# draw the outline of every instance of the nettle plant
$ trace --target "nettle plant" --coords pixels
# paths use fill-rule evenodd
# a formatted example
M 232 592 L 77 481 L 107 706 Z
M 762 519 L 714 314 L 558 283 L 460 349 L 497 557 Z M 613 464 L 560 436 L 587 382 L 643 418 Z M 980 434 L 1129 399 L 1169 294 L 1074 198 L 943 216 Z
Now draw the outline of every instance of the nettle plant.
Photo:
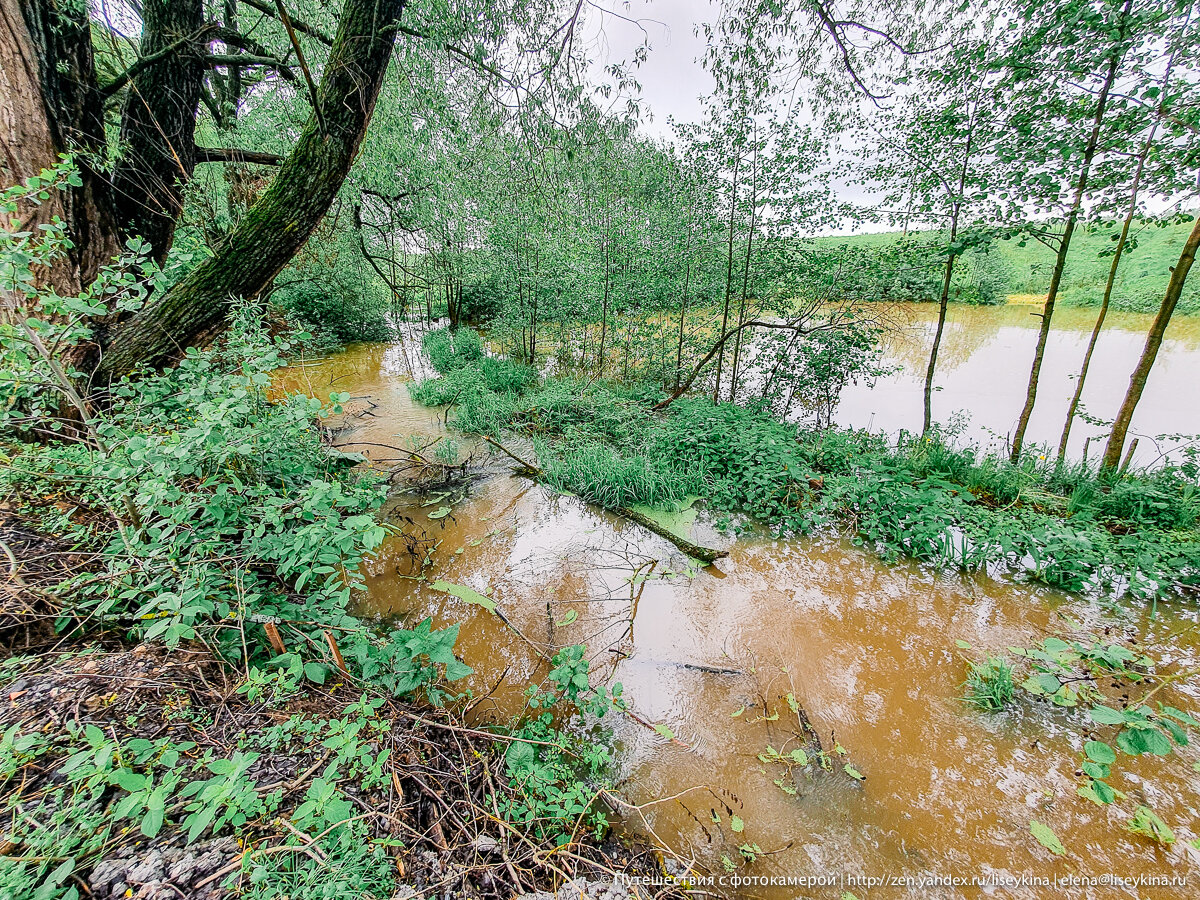
M 1002 657 L 988 656 L 982 663 L 967 660 L 970 667 L 964 700 L 979 709 L 994 712 L 1015 702 L 1013 687 L 1016 682 L 1027 695 L 1063 708 L 1086 710 L 1086 719 L 1079 723 L 1082 749 L 1077 774 L 1081 781 L 1075 793 L 1102 808 L 1129 799 L 1127 794 L 1108 783 L 1122 756 L 1178 758 L 1178 749 L 1187 746 L 1200 728 L 1200 721 L 1187 712 L 1154 699 L 1163 688 L 1196 675 L 1194 669 L 1162 674 L 1160 662 L 1144 652 L 1088 634 L 1075 638 L 1048 637 L 1032 647 L 1009 647 L 1026 675 L 1018 684 L 1012 674 L 1015 667 Z M 1139 804 L 1125 823 L 1125 829 L 1165 845 L 1177 840 L 1171 828 L 1152 809 Z M 1104 686 L 1126 698 L 1139 686 L 1149 687 L 1140 698 L 1114 701 Z M 967 642 L 958 642 L 963 649 L 969 649 Z M 1200 762 L 1191 765 L 1200 772 Z
M 516 738 L 505 751 L 505 767 L 515 793 L 496 797 L 501 813 L 511 822 L 527 827 L 538 839 L 565 843 L 585 829 L 600 837 L 608 830 L 608 819 L 603 809 L 597 807 L 596 800 L 610 785 L 612 731 L 604 727 L 601 720 L 611 712 L 627 709 L 619 682 L 610 690 L 604 686 L 591 686 L 584 645 L 573 645 L 556 652 L 545 686 L 531 685 L 527 692 L 527 712 L 511 735 Z M 556 726 L 556 716 L 569 719 L 564 725 Z
M 261 308 L 244 303 L 224 336 L 209 350 L 190 348 L 175 368 L 112 384 L 101 407 L 79 392 L 80 374 L 69 365 L 73 350 L 91 337 L 93 320 L 135 308 L 174 275 L 151 265 L 137 241 L 78 297 L 62 297 L 33 277 L 36 268 L 52 264 L 69 247 L 59 222 L 30 232 L 10 230 L 0 251 L 0 288 L 24 299 L 10 324 L 0 325 L 0 424 L 61 438 L 23 445 L 0 475 L 0 493 L 24 498 L 49 530 L 97 551 L 102 571 L 82 574 L 55 589 L 61 603 L 60 630 L 70 630 L 88 622 L 125 630 L 131 637 L 175 646 L 184 641 L 201 641 L 228 661 L 257 664 L 246 691 L 274 698 L 295 690 L 299 676 L 320 683 L 334 669 L 323 657 L 331 633 L 365 679 L 397 695 L 423 690 L 433 699 L 444 699 L 435 682 L 460 680 L 471 671 L 453 656 L 456 628 L 433 632 L 429 622 L 381 637 L 346 611 L 353 591 L 363 586 L 362 562 L 390 533 L 374 516 L 385 495 L 385 484 L 324 447 L 319 421 L 338 411 L 349 395 L 272 397 L 271 376 L 309 336 L 271 336 L 263 329 Z M 68 160 L 0 197 L 11 227 L 19 204 L 44 201 L 52 191 L 78 181 Z M 266 626 L 273 626 L 293 652 L 268 663 Z

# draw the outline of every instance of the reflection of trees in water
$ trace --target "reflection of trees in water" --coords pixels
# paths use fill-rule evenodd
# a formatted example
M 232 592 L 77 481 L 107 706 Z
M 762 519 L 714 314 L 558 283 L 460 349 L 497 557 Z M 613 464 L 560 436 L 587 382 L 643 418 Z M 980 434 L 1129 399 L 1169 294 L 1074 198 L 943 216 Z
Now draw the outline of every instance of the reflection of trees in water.
M 1008 324 L 1000 308 L 957 305 L 950 305 L 942 341 L 938 356 L 938 373 L 942 376 L 964 364 L 986 344 L 997 336 L 1002 326 Z M 907 372 L 920 374 L 925 371 L 936 324 L 937 304 L 911 304 L 895 311 L 896 327 L 889 330 L 884 338 L 884 356 L 887 361 L 899 363 Z

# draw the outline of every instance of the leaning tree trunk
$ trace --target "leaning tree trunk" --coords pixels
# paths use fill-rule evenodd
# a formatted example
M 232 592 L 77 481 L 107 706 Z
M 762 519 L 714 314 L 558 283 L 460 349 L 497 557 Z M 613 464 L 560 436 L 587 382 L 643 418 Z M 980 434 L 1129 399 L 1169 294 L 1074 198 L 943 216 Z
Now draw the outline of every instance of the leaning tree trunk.
M 1014 464 L 1019 461 L 1025 436 L 1035 405 L 1039 380 L 1056 300 L 1065 266 L 1071 239 L 1079 217 L 1092 163 L 1098 149 L 1101 130 L 1109 96 L 1115 82 L 1122 55 L 1121 48 L 1123 44 L 1132 0 L 1127 0 L 1122 13 L 1120 41 L 1111 53 L 1105 78 L 1098 95 L 1092 129 L 1085 148 L 1071 208 L 1069 212 L 1057 255 L 1045 303 L 1027 389 L 1027 395 L 1012 441 L 1010 459 Z
M 1143 352 L 1131 377 L 1130 384 L 1113 426 L 1102 460 L 1102 469 L 1114 470 L 1119 464 L 1127 433 L 1174 311 L 1182 293 L 1186 279 L 1195 259 L 1200 242 L 1200 215 L 1198 215 L 1172 274 L 1164 299 L 1149 331 Z
M 1154 120 L 1138 157 L 1130 188 L 1130 200 L 1110 266 L 1099 312 L 1083 360 L 1074 393 L 1068 409 L 1058 449 L 1057 458 L 1060 463 L 1065 459 L 1071 431 L 1081 399 L 1093 355 L 1107 315 L 1120 262 L 1128 241 L 1128 237 L 1132 222 L 1137 213 L 1140 184 L 1149 155 L 1153 148 L 1159 121 Z M 1164 70 L 1157 114 L 1161 119 L 1165 114 L 1169 86 L 1176 55 L 1173 51 Z
M 302 246 L 328 210 L 356 156 L 374 108 L 406 0 L 346 0 L 318 92 L 316 106 L 296 143 L 267 190 L 228 237 L 227 243 L 217 255 L 200 264 L 174 288 L 115 330 L 97 369 L 97 378 L 109 381 L 141 367 L 159 367 L 177 358 L 184 349 L 220 330 L 237 301 L 257 297 Z

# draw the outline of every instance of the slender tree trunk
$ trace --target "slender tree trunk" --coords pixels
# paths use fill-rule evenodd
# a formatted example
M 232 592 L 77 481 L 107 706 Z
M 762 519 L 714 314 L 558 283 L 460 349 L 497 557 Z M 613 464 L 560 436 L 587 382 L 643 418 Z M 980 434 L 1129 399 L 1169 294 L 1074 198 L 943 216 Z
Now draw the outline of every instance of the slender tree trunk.
M 755 225 L 757 193 L 757 160 L 758 156 L 757 133 L 755 129 L 754 136 L 755 144 L 752 159 L 752 167 L 749 204 L 749 224 L 743 274 L 743 279 L 738 316 L 738 333 L 735 339 L 731 375 L 730 401 L 735 403 L 737 394 L 742 333 L 741 325 L 744 323 L 748 296 L 748 283 Z
M 1084 153 L 1080 171 L 1058 251 L 1044 308 L 1028 384 L 1026 399 L 1013 436 L 1010 458 L 1013 463 L 1019 462 L 1027 428 L 1035 406 L 1039 380 L 1057 295 L 1066 263 L 1067 255 L 1086 191 L 1091 165 L 1097 151 L 1104 116 L 1110 92 L 1115 81 L 1122 54 L 1121 45 L 1124 39 L 1125 26 L 1133 0 L 1128 0 L 1123 10 L 1120 42 L 1113 48 L 1104 81 L 1098 96 L 1093 125 Z
M 1129 387 L 1117 415 L 1101 463 L 1103 469 L 1113 470 L 1119 465 L 1122 449 L 1137 405 L 1140 400 L 1173 313 L 1182 293 L 1189 272 L 1194 262 L 1200 242 L 1200 216 L 1196 217 L 1192 231 L 1185 243 L 1179 259 L 1174 269 L 1162 303 L 1148 334 L 1143 352 L 1131 377 Z
M 1095 349 L 1107 315 L 1118 269 L 1127 241 L 1132 222 L 1136 215 L 1139 190 L 1144 168 L 1155 139 L 1158 123 L 1157 119 L 1152 123 L 1138 159 L 1130 190 L 1130 201 L 1113 256 L 1100 308 L 1082 363 L 1075 390 L 1068 409 L 1057 453 L 1057 460 L 1061 463 L 1065 458 L 1071 431 L 1081 398 Z M 1164 71 L 1161 97 L 1158 112 L 1161 117 L 1165 109 L 1166 98 L 1175 57 L 1173 52 Z
M 257 297 L 303 244 L 324 216 L 351 166 L 366 131 L 391 54 L 397 28 L 407 0 L 346 0 L 317 96 L 317 107 L 268 189 L 231 234 L 220 254 L 201 263 L 177 286 L 114 331 L 96 372 L 102 380 L 117 378 L 141 366 L 158 367 L 178 357 L 182 350 L 221 329 L 236 302 Z
M 680 313 L 674 385 L 677 389 L 682 375 L 682 356 L 685 325 L 687 310 L 688 292 L 690 284 L 691 265 L 690 242 L 690 231 L 689 234 L 689 242 L 686 252 L 685 275 Z
M 937 324 L 928 363 L 923 393 L 923 421 L 922 436 L 929 434 L 932 423 L 932 395 L 937 361 L 948 311 L 948 302 L 956 256 L 953 246 L 957 238 L 961 209 L 970 162 L 973 134 L 973 130 L 968 132 L 958 186 L 958 192 L 953 202 L 949 240 L 950 248 L 944 271 L 943 283 L 939 303 L 939 311 Z
M 607 234 L 605 241 L 604 263 L 605 269 L 603 291 L 601 331 L 598 352 L 598 375 L 603 378 L 605 368 L 605 347 L 607 335 L 607 315 L 609 302 L 611 278 L 611 267 L 609 237 Z
M 730 203 L 727 266 L 724 307 L 721 328 L 722 337 L 718 344 L 719 351 L 713 397 L 713 404 L 719 403 L 724 353 L 725 338 L 727 334 L 731 300 L 734 252 L 735 220 L 737 201 L 737 180 L 740 158 L 740 153 L 735 157 L 730 192 Z

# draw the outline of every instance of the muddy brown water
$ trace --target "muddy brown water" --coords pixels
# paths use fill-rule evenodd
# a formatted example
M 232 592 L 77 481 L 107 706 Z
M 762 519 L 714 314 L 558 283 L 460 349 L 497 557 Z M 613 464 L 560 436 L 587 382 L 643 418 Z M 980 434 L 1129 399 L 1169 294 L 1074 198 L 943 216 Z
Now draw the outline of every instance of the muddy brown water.
M 958 414 L 965 418 L 964 438 L 991 446 L 1006 444 L 1023 406 L 1040 320 L 1041 305 L 1014 303 L 999 307 L 951 306 L 940 351 L 933 400 L 934 421 L 946 423 Z M 843 394 L 836 418 L 840 424 L 896 434 L 900 429 L 921 429 L 924 377 L 937 315 L 936 304 L 895 304 L 892 308 L 899 328 L 885 339 L 885 361 L 900 370 L 871 384 L 849 385 Z M 1170 325 L 1131 425 L 1130 437 L 1139 437 L 1136 461 L 1149 464 L 1188 441 L 1170 436 L 1200 434 L 1200 405 L 1196 398 L 1196 381 L 1200 366 L 1200 316 L 1176 316 Z M 1039 381 L 1038 401 L 1029 426 L 1027 441 L 1057 448 L 1067 410 L 1096 317 L 1096 309 L 1060 308 L 1055 312 Z M 1084 413 L 1106 422 L 1115 417 L 1144 344 L 1152 316 L 1110 311 L 1093 357 L 1081 400 Z M 1099 439 L 1108 429 L 1077 418 L 1072 429 L 1069 454 L 1080 458 L 1090 437 L 1089 457 L 1094 461 L 1104 448 Z
M 998 716 L 971 711 L 959 701 L 966 665 L 956 640 L 992 652 L 1075 631 L 1139 637 L 1179 671 L 1200 666 L 1200 616 L 1180 605 L 1121 606 L 982 576 L 937 573 L 913 563 L 888 563 L 837 538 L 777 539 L 753 531 L 734 540 L 713 530 L 701 512 L 690 533 L 699 542 L 730 547 L 730 557 L 697 572 L 669 543 L 625 521 L 509 473 L 509 464 L 493 459 L 480 478 L 446 498 L 400 494 L 388 505 L 392 519 L 438 543 L 424 582 L 414 578 L 414 563 L 402 539 L 391 539 L 368 565 L 368 589 L 359 602 L 360 615 L 411 623 L 431 615 L 439 626 L 460 623 L 458 652 L 476 671 L 467 684 L 481 700 L 471 713 L 481 721 L 503 721 L 522 709 L 524 685 L 546 674 L 539 655 L 571 643 L 587 643 L 595 678 L 623 684 L 635 717 L 617 719 L 618 793 L 629 804 L 620 826 L 659 841 L 720 877 L 723 856 L 739 862 L 736 876 L 760 881 L 702 887 L 715 895 L 749 897 L 1066 897 L 1190 898 L 1200 895 L 1200 851 L 1188 846 L 1200 833 L 1200 778 L 1194 746 L 1167 758 L 1121 758 L 1111 783 L 1130 799 L 1103 810 L 1074 795 L 1080 750 L 1076 714 L 1024 700 Z M 387 466 L 395 447 L 453 437 L 464 457 L 475 445 L 445 427 L 440 411 L 417 407 L 404 388 L 417 358 L 411 345 L 364 345 L 284 371 L 278 384 L 323 396 L 342 389 L 356 397 L 341 445 Z M 790 778 L 783 765 L 759 760 L 769 745 L 784 753 L 804 744 L 787 695 L 792 694 L 833 759 L 832 771 Z M 1173 847 L 1159 847 L 1122 829 L 1138 803 L 1152 807 L 1178 835 Z M 435 578 L 469 586 L 493 598 L 523 638 L 486 611 L 428 587 Z M 1200 710 L 1200 687 L 1192 679 L 1157 695 L 1185 710 Z M 1032 819 L 1052 827 L 1069 852 L 1058 859 L 1032 839 Z M 1114 887 L 1068 881 L 1115 875 L 1144 883 Z M 747 865 L 737 849 L 755 845 L 757 860 Z M 860 783 L 841 770 L 847 762 L 866 778 Z M 1153 878 L 1186 879 L 1188 884 L 1146 884 Z M 868 887 L 865 878 L 908 881 Z M 653 723 L 670 728 L 674 741 L 652 729 Z M 990 879 L 989 887 L 948 879 Z M 429 518 L 448 503 L 450 515 Z

